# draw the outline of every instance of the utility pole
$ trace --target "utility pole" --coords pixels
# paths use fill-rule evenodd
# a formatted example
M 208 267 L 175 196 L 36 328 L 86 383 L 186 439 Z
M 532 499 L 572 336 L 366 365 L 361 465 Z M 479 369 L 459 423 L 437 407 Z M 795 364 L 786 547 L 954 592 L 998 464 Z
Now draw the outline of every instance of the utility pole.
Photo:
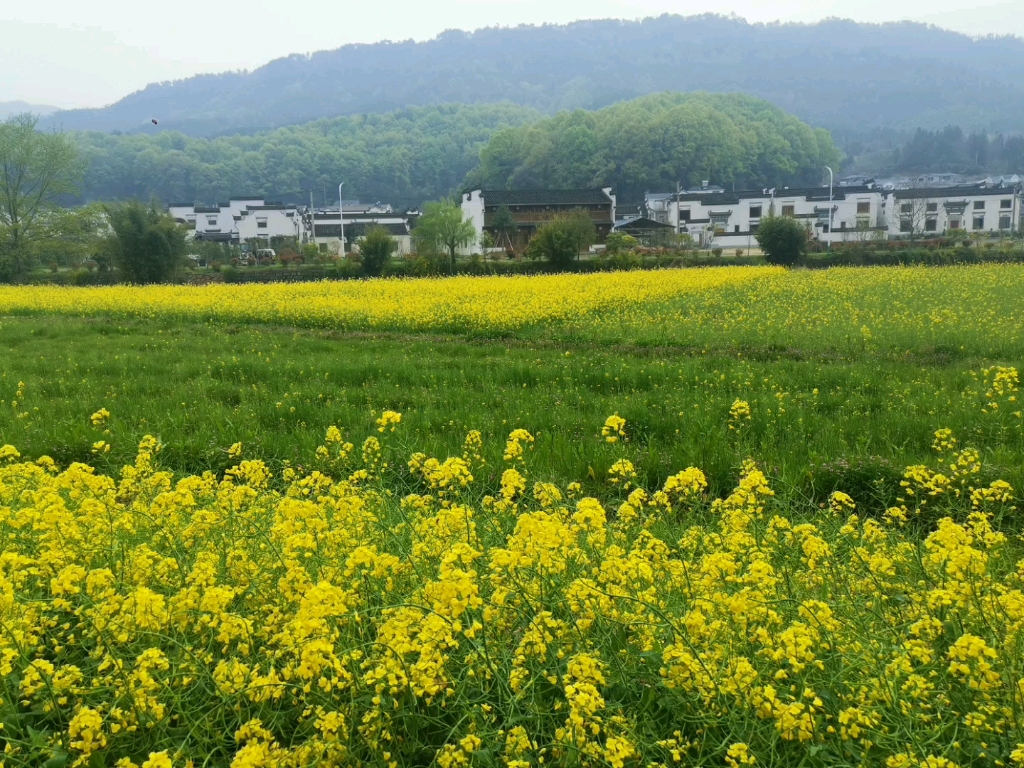
M 825 169 L 828 170 L 830 177 L 829 190 L 830 188 L 829 203 L 829 226 L 827 246 L 827 252 L 831 251 L 832 230 L 833 224 L 833 172 L 831 168 L 825 165 Z
M 342 188 L 345 182 L 341 182 L 338 187 L 339 201 L 339 218 L 340 228 L 341 250 L 340 256 L 344 256 L 345 252 L 344 222 L 343 217 Z
M 310 228 L 312 241 L 312 245 L 316 245 L 315 224 L 315 212 L 313 198 L 313 192 L 311 188 L 310 193 Z

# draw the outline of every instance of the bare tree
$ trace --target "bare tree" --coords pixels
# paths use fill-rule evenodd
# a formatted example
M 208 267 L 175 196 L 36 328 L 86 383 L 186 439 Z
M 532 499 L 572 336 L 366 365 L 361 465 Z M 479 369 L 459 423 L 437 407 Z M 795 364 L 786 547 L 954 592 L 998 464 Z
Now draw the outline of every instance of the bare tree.
M 908 191 L 910 193 L 905 197 L 897 197 L 898 193 L 894 193 L 891 215 L 893 222 L 901 235 L 909 235 L 912 245 L 925 231 L 927 216 L 927 199 L 920 194 L 920 188 L 916 182 Z

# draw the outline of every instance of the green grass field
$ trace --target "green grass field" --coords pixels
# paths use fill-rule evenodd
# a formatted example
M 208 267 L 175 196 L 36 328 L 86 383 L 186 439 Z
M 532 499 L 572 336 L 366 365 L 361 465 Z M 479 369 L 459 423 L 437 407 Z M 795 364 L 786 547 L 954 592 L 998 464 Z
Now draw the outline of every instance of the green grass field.
M 713 768 L 993 768 L 1024 765 L 1024 595 L 1019 514 L 1024 477 L 1024 413 L 1018 373 L 1024 366 L 1024 266 L 803 271 L 751 268 L 594 275 L 214 287 L 0 288 L 0 764 L 15 766 L 217 767 L 649 768 L 680 764 Z M 624 440 L 608 441 L 601 428 L 614 413 L 625 419 Z M 482 449 L 463 447 L 469 431 L 480 430 Z
M 1024 479 L 1024 441 L 1011 415 L 980 419 L 977 373 L 992 362 L 1021 365 L 1020 354 L 994 360 L 963 345 L 924 343 L 909 332 L 900 352 L 844 338 L 839 346 L 800 327 L 800 346 L 780 344 L 777 334 L 738 325 L 739 333 L 715 343 L 704 334 L 700 346 L 671 336 L 672 328 L 649 329 L 636 345 L 622 340 L 620 329 L 604 340 L 591 334 L 545 334 L 533 327 L 512 338 L 491 339 L 417 333 L 364 333 L 158 318 L 71 317 L 54 315 L 0 319 L 0 437 L 29 456 L 50 455 L 59 462 L 84 461 L 110 472 L 131 461 L 140 438 L 150 432 L 164 441 L 163 465 L 182 473 L 226 468 L 233 463 L 225 449 L 242 440 L 247 456 L 264 458 L 272 465 L 308 462 L 328 425 L 336 424 L 357 437 L 371 431 L 374 414 L 389 408 L 403 413 L 402 440 L 409 450 L 457 456 L 467 430 L 479 428 L 495 467 L 509 430 L 520 426 L 537 434 L 532 460 L 535 473 L 559 482 L 601 478 L 623 450 L 603 443 L 599 430 L 607 416 L 617 412 L 629 422 L 628 453 L 650 486 L 686 465 L 704 468 L 716 493 L 732 488 L 742 459 L 756 457 L 786 492 L 820 500 L 835 488 L 867 497 L 861 503 L 889 503 L 905 466 L 930 461 L 933 431 L 946 426 L 985 451 L 986 463 L 1013 484 Z M 737 398 L 750 402 L 753 419 L 740 430 L 729 429 L 729 408 Z M 90 425 L 89 415 L 103 406 L 113 414 L 107 433 Z M 101 438 L 113 447 L 108 455 L 92 456 L 92 444 Z M 24 397 L 11 407 L 19 382 L 24 382 Z

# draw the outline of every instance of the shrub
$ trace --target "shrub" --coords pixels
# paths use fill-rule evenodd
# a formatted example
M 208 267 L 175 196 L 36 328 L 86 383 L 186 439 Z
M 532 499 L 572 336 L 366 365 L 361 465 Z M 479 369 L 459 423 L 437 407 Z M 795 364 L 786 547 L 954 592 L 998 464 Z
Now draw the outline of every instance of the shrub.
M 585 212 L 574 212 L 570 214 L 559 215 L 539 228 L 530 242 L 527 251 L 530 258 L 540 258 L 555 264 L 566 264 L 577 258 L 580 252 L 595 242 L 597 233 L 593 222 Z
M 359 240 L 359 252 L 362 258 L 363 269 L 367 275 L 374 276 L 380 275 L 389 261 L 393 253 L 397 250 L 398 244 L 387 229 L 381 226 L 372 226 L 367 229 L 365 235 Z
M 807 231 L 802 224 L 790 217 L 770 216 L 762 221 L 755 235 L 757 241 L 768 263 L 776 265 L 789 266 L 797 264 L 806 254 L 807 244 Z

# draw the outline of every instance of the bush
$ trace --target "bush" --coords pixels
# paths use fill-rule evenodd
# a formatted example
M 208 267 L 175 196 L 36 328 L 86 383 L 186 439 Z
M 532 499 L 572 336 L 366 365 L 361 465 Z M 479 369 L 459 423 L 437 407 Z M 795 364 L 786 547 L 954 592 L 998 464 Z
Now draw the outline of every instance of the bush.
M 367 229 L 365 235 L 359 240 L 359 252 L 362 258 L 363 268 L 366 274 L 372 276 L 377 276 L 381 274 L 396 249 L 397 251 L 398 244 L 387 229 L 381 226 L 372 226 Z
M 106 207 L 109 224 L 114 233 L 108 245 L 125 280 L 130 283 L 141 284 L 167 282 L 179 268 L 186 249 L 185 230 L 168 215 L 154 205 L 147 207 L 138 201 L 129 202 Z
M 526 251 L 530 257 L 543 259 L 553 264 L 563 265 L 571 262 L 577 258 L 581 252 L 595 242 L 597 233 L 593 222 L 585 212 L 574 212 L 570 214 L 560 215 L 538 228 Z
M 755 236 L 768 264 L 792 266 L 800 262 L 807 252 L 807 231 L 803 225 L 791 217 L 770 216 L 762 221 Z

